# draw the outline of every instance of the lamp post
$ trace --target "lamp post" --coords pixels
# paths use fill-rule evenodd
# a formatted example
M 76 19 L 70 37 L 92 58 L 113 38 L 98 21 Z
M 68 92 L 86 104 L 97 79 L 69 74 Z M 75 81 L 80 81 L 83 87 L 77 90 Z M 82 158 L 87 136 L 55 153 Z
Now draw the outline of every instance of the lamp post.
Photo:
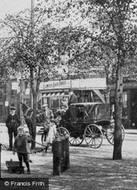
M 31 0 L 31 19 L 30 17 L 31 21 L 31 38 L 33 44 L 34 34 L 34 30 L 33 32 L 34 28 L 34 0 Z M 30 107 L 33 108 L 33 101 L 32 88 L 31 83 L 32 85 L 32 83 L 31 79 L 32 80 L 30 77 Z
M 23 77 L 21 73 L 21 83 L 20 88 L 21 86 L 20 93 L 20 101 L 23 102 Z M 24 126 L 24 119 L 23 112 L 21 106 L 20 107 L 20 115 L 21 121 L 21 125 Z
M 33 31 L 34 21 L 34 0 L 31 0 L 31 23 L 32 29 Z
M 24 86 L 23 79 L 23 75 L 22 68 L 22 64 L 20 64 L 20 71 L 21 75 L 20 82 L 20 102 L 24 103 L 23 102 L 23 84 Z M 20 113 L 21 125 L 24 126 L 24 118 L 22 109 L 22 105 L 20 103 Z

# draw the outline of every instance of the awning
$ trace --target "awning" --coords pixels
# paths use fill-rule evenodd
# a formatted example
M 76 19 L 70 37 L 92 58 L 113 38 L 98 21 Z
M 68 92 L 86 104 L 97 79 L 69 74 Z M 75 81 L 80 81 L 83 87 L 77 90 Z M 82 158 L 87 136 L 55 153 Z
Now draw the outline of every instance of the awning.
M 49 93 L 45 96 L 50 97 L 51 95 L 51 93 Z
M 68 96 L 68 93 L 62 92 L 55 92 L 57 93 L 53 92 L 51 93 L 46 93 L 42 95 L 42 98 L 49 97 L 55 97 Z
M 50 97 L 51 94 L 50 93 L 46 93 L 42 95 L 42 98 L 46 97 Z
M 54 97 L 55 95 L 55 93 L 53 93 L 52 92 L 51 97 Z
M 56 96 L 60 96 L 60 93 L 57 93 Z
M 59 95 L 64 96 L 65 96 L 65 93 L 64 92 Z

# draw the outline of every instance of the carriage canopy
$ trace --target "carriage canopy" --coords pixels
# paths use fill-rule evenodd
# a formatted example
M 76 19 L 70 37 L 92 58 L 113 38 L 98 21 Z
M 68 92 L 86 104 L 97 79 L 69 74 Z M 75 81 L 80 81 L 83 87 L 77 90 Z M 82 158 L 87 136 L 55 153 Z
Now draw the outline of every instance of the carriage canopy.
M 87 102 L 89 103 L 75 103 L 71 104 L 69 110 L 70 108 L 70 114 L 71 120 L 72 122 L 76 122 L 91 123 L 91 122 L 93 123 L 97 122 L 101 120 L 110 120 L 110 104 L 94 102 L 95 103 L 91 102 L 92 103 Z

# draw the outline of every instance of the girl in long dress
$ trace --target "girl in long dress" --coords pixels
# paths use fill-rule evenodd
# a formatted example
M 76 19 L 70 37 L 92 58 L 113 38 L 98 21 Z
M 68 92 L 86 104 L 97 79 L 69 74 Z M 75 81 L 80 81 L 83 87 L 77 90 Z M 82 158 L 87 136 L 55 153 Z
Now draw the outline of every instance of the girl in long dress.
M 46 152 L 48 148 L 51 144 L 52 146 L 52 143 L 56 136 L 57 131 L 55 122 L 53 122 L 49 120 L 47 122 L 49 129 L 47 137 L 45 143 L 43 144 L 47 147 L 46 150 Z

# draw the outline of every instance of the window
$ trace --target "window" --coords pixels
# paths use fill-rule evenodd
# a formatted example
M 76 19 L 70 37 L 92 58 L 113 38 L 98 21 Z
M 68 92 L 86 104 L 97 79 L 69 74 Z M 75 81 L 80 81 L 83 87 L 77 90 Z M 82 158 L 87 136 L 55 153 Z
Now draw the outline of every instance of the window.
M 11 95 L 14 96 L 17 94 L 17 90 L 11 90 Z
M 51 109 L 58 109 L 59 107 L 59 98 L 51 98 Z

